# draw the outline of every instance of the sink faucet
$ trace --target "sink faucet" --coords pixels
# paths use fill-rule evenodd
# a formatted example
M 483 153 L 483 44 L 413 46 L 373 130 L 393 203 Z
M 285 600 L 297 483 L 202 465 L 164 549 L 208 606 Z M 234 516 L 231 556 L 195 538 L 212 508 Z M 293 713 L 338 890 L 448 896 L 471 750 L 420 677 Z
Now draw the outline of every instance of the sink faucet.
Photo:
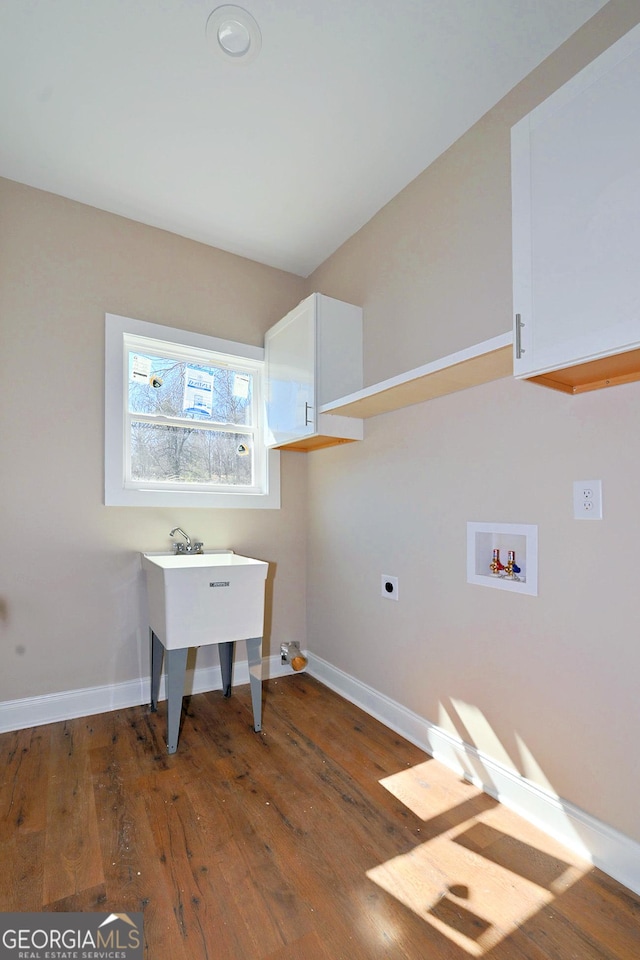
M 178 541 L 174 543 L 174 550 L 176 554 L 190 553 L 194 553 L 198 554 L 203 553 L 203 542 L 199 541 L 195 541 L 193 544 L 190 538 L 184 530 L 179 527 L 175 527 L 170 532 L 170 536 L 172 539 L 177 532 L 185 539 L 186 543 Z
M 174 545 L 174 549 L 176 553 L 191 552 L 192 548 L 191 540 L 184 530 L 179 527 L 175 527 L 170 532 L 170 537 L 174 537 L 176 533 L 180 534 L 186 539 L 186 544 L 177 541 Z

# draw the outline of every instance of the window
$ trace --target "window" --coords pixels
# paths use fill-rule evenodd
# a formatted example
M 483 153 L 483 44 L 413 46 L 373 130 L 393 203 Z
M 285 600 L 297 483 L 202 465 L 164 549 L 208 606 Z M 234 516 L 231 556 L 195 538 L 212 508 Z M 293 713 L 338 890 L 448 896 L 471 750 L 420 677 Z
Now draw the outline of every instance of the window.
M 106 505 L 244 507 L 279 508 L 279 455 L 267 449 L 264 442 L 263 349 L 122 317 L 106 315 L 105 501 Z

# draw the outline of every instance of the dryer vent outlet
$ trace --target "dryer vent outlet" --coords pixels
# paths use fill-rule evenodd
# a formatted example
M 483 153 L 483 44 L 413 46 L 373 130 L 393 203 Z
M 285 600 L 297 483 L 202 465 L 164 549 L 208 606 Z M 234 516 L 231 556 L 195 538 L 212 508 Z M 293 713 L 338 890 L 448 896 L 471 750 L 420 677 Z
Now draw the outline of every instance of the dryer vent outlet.
M 302 670 L 307 666 L 308 660 L 301 652 L 299 642 L 294 641 L 290 642 L 282 642 L 280 648 L 281 664 L 290 664 L 293 670 L 297 672 Z

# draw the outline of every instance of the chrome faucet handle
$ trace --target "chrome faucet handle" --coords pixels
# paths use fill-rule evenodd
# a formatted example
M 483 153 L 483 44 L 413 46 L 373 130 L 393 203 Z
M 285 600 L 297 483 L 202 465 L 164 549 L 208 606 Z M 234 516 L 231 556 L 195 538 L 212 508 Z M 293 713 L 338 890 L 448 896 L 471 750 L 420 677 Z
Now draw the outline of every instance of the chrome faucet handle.
M 201 554 L 205 551 L 203 549 L 204 545 L 203 542 L 199 541 L 195 541 L 193 545 L 193 552 L 197 554 Z
M 175 542 L 173 545 L 175 555 L 176 554 L 184 554 L 187 550 L 187 545 L 182 542 Z

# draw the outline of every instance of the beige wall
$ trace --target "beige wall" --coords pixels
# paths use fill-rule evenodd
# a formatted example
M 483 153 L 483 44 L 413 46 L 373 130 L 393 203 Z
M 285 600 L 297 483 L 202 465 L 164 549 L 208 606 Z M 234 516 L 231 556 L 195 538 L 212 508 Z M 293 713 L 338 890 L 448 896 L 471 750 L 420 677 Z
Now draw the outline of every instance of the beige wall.
M 639 723 L 640 631 L 636 579 L 640 526 L 637 493 L 640 464 L 640 383 L 574 398 L 509 379 L 366 421 L 365 441 L 309 456 L 308 644 L 315 654 L 622 831 L 640 841 L 637 807 L 640 767 L 635 759 Z M 330 258 L 310 279 L 310 287 L 365 305 L 365 376 L 369 384 L 507 330 L 511 325 L 510 200 L 509 130 L 512 124 L 640 19 L 637 2 L 610 4 Z M 466 521 L 528 522 L 539 526 L 539 597 L 512 595 L 466 583 Z M 572 480 L 603 478 L 605 520 L 592 523 L 572 520 Z M 398 603 L 380 597 L 380 574 L 399 576 Z
M 148 673 L 148 637 L 141 610 L 142 596 L 138 551 L 167 548 L 169 528 L 178 524 L 210 546 L 229 546 L 272 562 L 272 644 L 283 639 L 305 639 L 306 459 L 294 454 L 282 455 L 283 510 L 185 510 L 103 507 L 104 313 L 109 312 L 260 345 L 265 330 L 303 297 L 302 279 L 152 228 L 4 180 L 0 182 L 0 268 L 2 492 L 2 550 L 0 554 L 0 629 L 3 653 L 0 693 L 2 701 L 135 679 Z M 199 664 L 217 663 L 210 650 L 201 649 Z

